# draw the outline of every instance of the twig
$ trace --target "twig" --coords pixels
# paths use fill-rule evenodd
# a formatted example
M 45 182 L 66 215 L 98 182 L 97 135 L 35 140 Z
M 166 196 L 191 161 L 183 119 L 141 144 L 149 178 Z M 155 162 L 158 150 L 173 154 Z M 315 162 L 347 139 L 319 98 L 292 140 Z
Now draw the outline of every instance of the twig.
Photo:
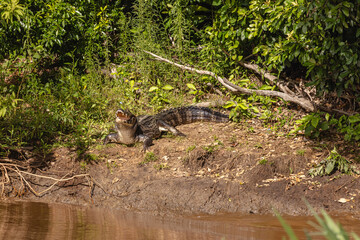
M 144 50 L 145 53 L 149 54 L 154 57 L 158 60 L 171 64 L 180 68 L 186 70 L 198 73 L 199 74 L 208 75 L 213 77 L 219 81 L 225 87 L 232 92 L 236 94 L 244 94 L 251 95 L 254 93 L 260 95 L 266 96 L 279 97 L 287 101 L 295 103 L 299 105 L 303 108 L 308 111 L 315 111 L 315 107 L 313 103 L 308 100 L 303 98 L 299 98 L 295 96 L 291 96 L 286 93 L 276 91 L 264 90 L 254 90 L 250 89 L 242 88 L 232 83 L 224 77 L 221 77 L 214 73 L 210 71 L 203 70 L 199 70 L 195 68 L 182 65 L 161 57 L 153 53 Z

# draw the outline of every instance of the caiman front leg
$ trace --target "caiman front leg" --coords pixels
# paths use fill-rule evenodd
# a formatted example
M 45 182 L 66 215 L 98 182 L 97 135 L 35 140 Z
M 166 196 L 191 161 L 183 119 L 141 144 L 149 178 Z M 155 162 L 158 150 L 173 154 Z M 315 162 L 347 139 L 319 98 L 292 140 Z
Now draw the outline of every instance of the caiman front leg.
M 174 127 L 170 125 L 163 121 L 159 120 L 158 123 L 160 128 L 164 128 L 166 130 L 171 132 L 176 136 L 183 136 L 185 137 L 186 135 L 178 130 Z
M 112 134 L 108 134 L 105 138 L 103 144 L 106 145 L 108 143 L 114 142 L 118 142 L 118 134 L 116 133 L 110 133 Z
M 148 149 L 152 144 L 152 138 L 146 135 L 140 134 L 142 135 L 138 135 L 136 138 L 136 141 L 143 142 L 143 150 L 141 151 L 146 152 Z

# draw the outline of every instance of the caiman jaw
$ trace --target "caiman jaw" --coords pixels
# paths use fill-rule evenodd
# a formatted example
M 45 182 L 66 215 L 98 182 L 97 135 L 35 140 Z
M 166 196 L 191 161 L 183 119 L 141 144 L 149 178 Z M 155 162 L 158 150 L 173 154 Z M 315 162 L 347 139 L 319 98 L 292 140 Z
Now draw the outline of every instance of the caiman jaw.
M 124 125 L 128 125 L 130 126 L 134 125 L 136 121 L 136 117 L 130 112 L 126 110 L 120 109 L 116 111 L 116 122 Z

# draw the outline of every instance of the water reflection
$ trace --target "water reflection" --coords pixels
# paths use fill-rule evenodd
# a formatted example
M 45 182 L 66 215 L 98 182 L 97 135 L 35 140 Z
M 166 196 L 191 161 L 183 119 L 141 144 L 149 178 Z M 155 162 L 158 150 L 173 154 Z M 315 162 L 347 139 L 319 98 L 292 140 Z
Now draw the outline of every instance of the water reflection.
M 170 239 L 174 240 L 181 239 L 215 239 L 281 239 L 285 234 L 276 218 L 269 216 L 258 216 L 254 215 L 246 216 L 233 215 L 207 216 L 200 216 L 189 218 L 161 218 L 140 214 L 118 211 L 113 211 L 94 208 L 86 208 L 68 205 L 36 203 L 32 202 L 14 202 L 12 203 L 0 203 L 0 239 L 7 239 L 101 239 L 112 239 L 147 240 Z M 305 239 L 304 229 L 310 229 L 307 217 L 289 217 L 288 220 L 298 235 Z M 360 225 L 360 221 L 350 218 L 343 218 L 342 222 L 347 230 L 356 231 Z

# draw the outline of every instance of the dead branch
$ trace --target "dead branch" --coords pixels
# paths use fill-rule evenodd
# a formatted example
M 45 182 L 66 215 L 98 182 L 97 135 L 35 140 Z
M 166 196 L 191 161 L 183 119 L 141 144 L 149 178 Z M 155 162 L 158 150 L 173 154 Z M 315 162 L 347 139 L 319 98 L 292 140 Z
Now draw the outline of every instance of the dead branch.
M 300 106 L 307 111 L 315 111 L 315 107 L 313 103 L 308 100 L 307 99 L 289 95 L 289 94 L 277 91 L 263 90 L 257 90 L 242 88 L 234 84 L 227 79 L 223 77 L 221 77 L 214 73 L 210 71 L 203 70 L 199 70 L 195 68 L 182 65 L 161 57 L 153 53 L 144 50 L 144 52 L 151 55 L 157 60 L 165 62 L 173 65 L 185 70 L 195 72 L 199 74 L 212 76 L 216 79 L 224 86 L 234 94 L 244 94 L 249 95 L 256 94 L 264 96 L 279 97 L 285 100 L 296 104 Z

